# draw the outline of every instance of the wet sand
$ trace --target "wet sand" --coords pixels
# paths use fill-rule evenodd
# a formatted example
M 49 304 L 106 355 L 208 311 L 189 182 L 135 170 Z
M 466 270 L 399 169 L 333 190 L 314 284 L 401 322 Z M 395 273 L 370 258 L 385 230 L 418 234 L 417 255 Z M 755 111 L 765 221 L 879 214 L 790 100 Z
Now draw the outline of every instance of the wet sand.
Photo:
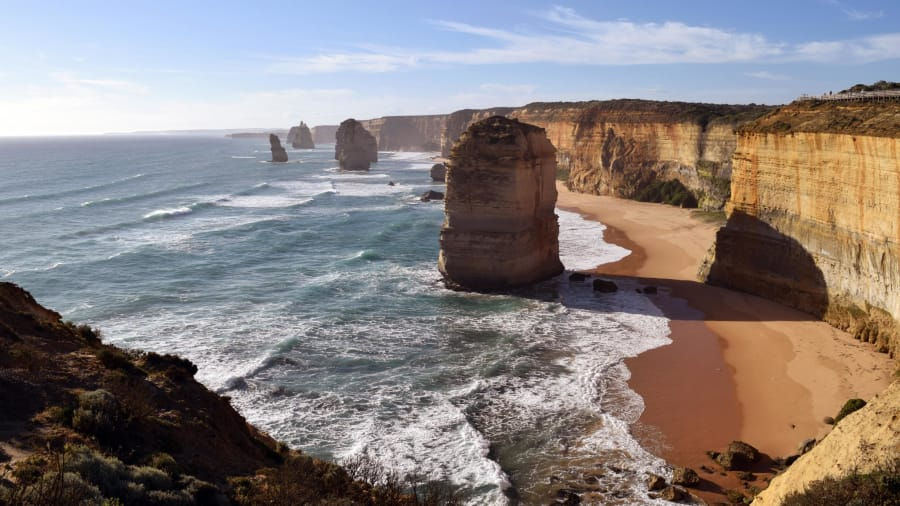
M 670 206 L 573 193 L 559 185 L 558 206 L 606 224 L 605 240 L 632 250 L 632 254 L 618 262 L 600 266 L 595 273 L 634 278 L 659 288 L 659 294 L 649 296 L 670 321 L 672 344 L 645 353 L 626 362 L 632 373 L 630 386 L 644 398 L 645 410 L 632 430 L 645 447 L 674 465 L 693 467 L 708 482 L 701 496 L 713 499 L 717 491 L 741 486 L 736 477 L 700 472 L 701 464 L 716 468 L 705 454 L 706 450 L 722 450 L 732 439 L 744 440 L 772 457 L 791 455 L 805 438 L 822 436 L 831 428 L 822 421 L 827 416 L 834 416 L 845 401 L 853 397 L 869 398 L 889 385 L 895 367 L 888 357 L 844 333 L 803 313 L 757 297 L 699 283 L 695 275 L 715 237 L 719 225 L 699 220 L 691 211 Z

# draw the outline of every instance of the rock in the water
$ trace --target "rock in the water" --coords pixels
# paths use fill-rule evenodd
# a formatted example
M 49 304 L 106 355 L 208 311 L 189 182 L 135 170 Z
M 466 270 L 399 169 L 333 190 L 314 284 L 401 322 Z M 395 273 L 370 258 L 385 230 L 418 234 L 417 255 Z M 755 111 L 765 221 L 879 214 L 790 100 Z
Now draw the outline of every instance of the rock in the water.
M 436 182 L 444 182 L 446 178 L 446 166 L 442 163 L 438 163 L 433 165 L 430 172 L 431 179 Z
M 755 448 L 741 441 L 732 441 L 726 450 L 717 456 L 716 460 L 724 469 L 729 470 L 743 469 L 757 460 L 759 454 Z
M 447 183 L 444 224 L 440 238 L 439 269 L 449 287 L 483 291 L 500 290 L 527 285 L 555 276 L 564 270 L 559 258 L 558 223 L 554 210 L 557 196 L 555 183 L 556 171 L 555 149 L 547 138 L 544 129 L 499 116 L 495 116 L 471 125 L 453 148 L 446 176 Z
M 557 491 L 556 498 L 556 503 L 566 505 L 576 505 L 581 504 L 581 499 L 576 490 L 568 489 L 561 489 Z
M 570 282 L 582 282 L 588 279 L 590 276 L 582 273 L 576 272 L 574 272 L 570 274 L 568 278 Z
M 302 120 L 299 126 L 291 127 L 287 137 L 287 143 L 296 149 L 311 149 L 315 148 L 311 132 L 307 125 Z
M 593 282 L 593 290 L 598 292 L 605 293 L 609 293 L 616 292 L 618 289 L 617 285 L 611 281 L 600 279 L 594 279 Z
M 281 146 L 280 140 L 277 135 L 273 134 L 269 134 L 269 139 L 272 156 L 272 162 L 288 162 L 288 157 L 286 151 L 282 145 Z
M 445 198 L 443 193 L 431 190 L 428 190 L 421 196 L 420 201 L 427 202 L 433 200 L 442 200 Z
M 395 186 L 395 183 L 393 181 L 389 181 L 388 186 L 392 186 L 391 187 Z
M 646 294 L 657 294 L 658 290 L 656 286 L 647 286 L 643 288 L 643 293 Z
M 371 163 L 377 162 L 377 143 L 375 137 L 369 132 L 357 121 L 353 119 L 348 119 L 341 123 L 336 133 L 335 159 L 339 161 L 340 169 L 345 170 L 369 170 Z
M 647 484 L 649 491 L 655 491 L 660 490 L 666 487 L 666 483 L 665 479 L 652 473 L 648 475 Z
M 676 467 L 673 471 L 672 484 L 686 486 L 694 486 L 700 483 L 700 478 L 694 470 L 690 468 L 680 467 Z
M 660 492 L 660 497 L 667 501 L 676 502 L 680 502 L 688 499 L 689 495 L 683 488 L 675 486 L 668 486 Z

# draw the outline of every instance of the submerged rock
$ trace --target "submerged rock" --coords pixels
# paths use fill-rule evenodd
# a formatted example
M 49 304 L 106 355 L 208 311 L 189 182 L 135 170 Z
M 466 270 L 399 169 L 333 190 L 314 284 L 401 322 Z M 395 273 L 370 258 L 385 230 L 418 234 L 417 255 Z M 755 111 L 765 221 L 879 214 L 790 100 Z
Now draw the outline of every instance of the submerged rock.
M 286 151 L 280 142 L 278 136 L 274 134 L 270 134 L 269 137 L 270 147 L 272 154 L 272 162 L 277 162 L 282 163 L 288 161 L 288 157 Z
M 686 486 L 694 486 L 700 483 L 700 478 L 694 470 L 690 468 L 680 467 L 676 467 L 673 471 L 672 484 Z
M 445 182 L 446 176 L 446 166 L 442 163 L 438 163 L 433 165 L 430 171 L 430 175 L 432 180 L 436 182 Z
M 361 123 L 353 119 L 346 119 L 339 127 L 336 134 L 335 159 L 339 161 L 340 169 L 345 170 L 369 170 L 371 163 L 377 162 L 377 143 L 375 137 L 363 127 Z
M 593 290 L 598 292 L 605 293 L 612 293 L 618 291 L 618 286 L 614 282 L 606 280 L 600 279 L 594 279 L 593 282 Z
M 647 479 L 647 484 L 648 490 L 653 491 L 657 491 L 662 489 L 666 487 L 666 483 L 665 479 L 660 476 L 650 473 Z
M 431 190 L 428 190 L 421 196 L 420 201 L 427 202 L 433 200 L 442 200 L 445 198 L 443 193 Z
M 576 272 L 574 272 L 570 274 L 568 278 L 570 282 L 582 282 L 590 278 L 590 275 L 587 275 L 582 273 Z
M 296 149 L 314 149 L 315 145 L 313 141 L 312 134 L 309 128 L 302 120 L 299 126 L 291 127 L 287 137 L 287 143 L 291 144 L 292 147 Z
M 440 237 L 441 248 L 438 267 L 449 287 L 485 291 L 506 289 L 530 284 L 555 276 L 564 270 L 559 258 L 558 223 L 554 210 L 557 196 L 555 183 L 556 171 L 555 149 L 547 138 L 544 129 L 512 119 L 497 116 L 472 124 L 453 148 L 446 176 L 447 183 L 444 225 Z

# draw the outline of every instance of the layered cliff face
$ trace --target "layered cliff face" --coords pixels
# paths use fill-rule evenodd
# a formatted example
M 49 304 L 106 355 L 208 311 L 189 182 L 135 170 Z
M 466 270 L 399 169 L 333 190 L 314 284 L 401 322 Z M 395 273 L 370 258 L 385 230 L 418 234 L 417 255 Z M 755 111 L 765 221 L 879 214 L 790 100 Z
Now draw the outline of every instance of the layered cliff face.
M 280 142 L 278 136 L 274 134 L 269 135 L 270 148 L 272 155 L 272 162 L 282 163 L 288 161 L 288 157 L 286 151 Z
M 895 382 L 861 409 L 843 418 L 826 437 L 810 451 L 799 458 L 782 474 L 775 477 L 767 488 L 756 496 L 752 504 L 762 506 L 779 506 L 789 495 L 802 493 L 815 481 L 831 478 L 839 479 L 851 473 L 864 474 L 883 469 L 895 463 L 900 456 L 900 382 Z
M 485 114 L 504 114 L 544 128 L 550 140 L 557 149 L 557 165 L 572 190 L 587 193 L 632 198 L 653 182 L 677 179 L 689 189 L 703 208 L 721 208 L 728 196 L 732 156 L 736 143 L 734 128 L 771 110 L 764 106 L 740 106 L 630 100 L 613 100 L 598 102 L 556 103 L 534 103 L 520 108 L 483 111 L 459 111 L 450 115 L 442 146 L 445 151 L 455 137 L 469 122 L 478 120 Z
M 286 142 L 296 149 L 314 149 L 315 145 L 309 127 L 302 121 L 299 126 L 291 127 L 288 133 Z
M 335 159 L 339 161 L 340 169 L 345 170 L 368 170 L 372 162 L 377 162 L 377 145 L 375 137 L 363 127 L 361 123 L 353 119 L 348 119 L 341 123 L 336 133 Z
M 740 130 L 734 160 L 728 223 L 718 232 L 717 240 L 699 275 L 707 282 L 749 292 L 801 309 L 853 334 L 856 338 L 874 343 L 879 350 L 895 354 L 900 348 L 900 195 L 900 103 L 803 103 L 785 107 Z
M 425 116 L 392 116 L 360 121 L 364 128 L 375 136 L 379 149 L 386 151 L 436 151 L 440 149 L 441 135 L 444 129 L 447 115 L 427 115 Z
M 446 176 L 445 219 L 440 238 L 439 269 L 450 287 L 474 290 L 499 290 L 530 284 L 559 274 L 563 269 L 559 256 L 557 217 L 554 211 L 557 195 L 555 184 L 555 151 L 542 128 L 499 116 L 495 116 L 474 124 L 466 131 L 452 151 Z
M 311 128 L 312 137 L 314 144 L 328 144 L 335 143 L 336 139 L 335 138 L 339 125 L 319 125 Z

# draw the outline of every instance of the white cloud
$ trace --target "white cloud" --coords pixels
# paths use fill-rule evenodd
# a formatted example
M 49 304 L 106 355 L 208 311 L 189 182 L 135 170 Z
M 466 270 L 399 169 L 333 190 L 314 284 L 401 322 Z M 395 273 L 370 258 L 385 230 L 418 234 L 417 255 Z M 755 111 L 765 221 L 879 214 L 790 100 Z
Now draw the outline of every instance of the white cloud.
M 880 35 L 851 40 L 821 41 L 792 44 L 770 40 L 760 34 L 740 32 L 705 26 L 696 26 L 674 21 L 658 23 L 638 23 L 626 20 L 603 21 L 584 17 L 572 9 L 558 6 L 537 14 L 551 29 L 534 33 L 507 30 L 448 21 L 433 21 L 438 28 L 483 39 L 487 42 L 486 46 L 462 51 L 444 50 L 418 50 L 399 48 L 367 48 L 354 52 L 323 53 L 313 56 L 268 58 L 273 62 L 267 68 L 272 73 L 299 74 L 343 72 L 388 72 L 430 65 L 450 64 L 469 65 L 526 63 L 547 63 L 589 65 L 620 65 L 685 63 L 702 64 L 754 62 L 820 61 L 835 62 L 870 62 L 900 57 L 900 44 L 891 45 L 900 37 L 900 33 Z M 873 14 L 855 12 L 859 15 Z
M 145 86 L 135 82 L 115 79 L 91 79 L 81 78 L 70 72 L 54 72 L 49 75 L 52 79 L 70 88 L 79 88 L 77 87 L 100 89 L 124 93 L 139 94 L 144 94 L 150 90 Z
M 881 10 L 877 11 L 861 11 L 854 9 L 844 9 L 843 11 L 847 16 L 850 19 L 854 21 L 860 21 L 874 19 L 878 19 L 884 17 L 884 11 Z
M 750 77 L 766 80 L 781 81 L 788 80 L 791 78 L 789 76 L 782 74 L 777 74 L 766 71 L 759 71 L 755 72 L 750 72 L 744 74 Z

